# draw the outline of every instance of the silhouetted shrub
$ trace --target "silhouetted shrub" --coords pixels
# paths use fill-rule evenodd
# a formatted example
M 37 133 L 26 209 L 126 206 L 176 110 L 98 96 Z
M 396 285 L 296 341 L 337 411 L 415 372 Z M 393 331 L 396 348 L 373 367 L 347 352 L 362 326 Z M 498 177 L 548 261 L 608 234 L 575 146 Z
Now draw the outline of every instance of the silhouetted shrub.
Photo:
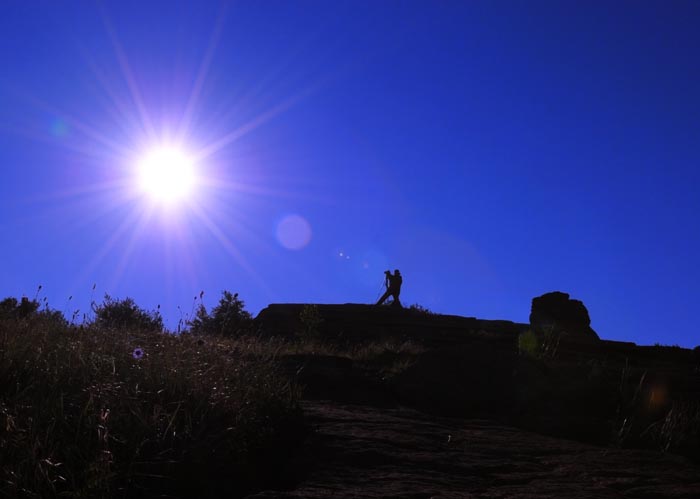
M 137 306 L 132 298 L 126 298 L 121 300 L 115 299 L 106 294 L 103 303 L 99 305 L 93 304 L 93 310 L 95 317 L 93 322 L 95 326 L 105 329 L 131 329 L 153 331 L 162 331 L 164 327 L 162 318 L 158 310 L 149 312 Z
M 415 312 L 426 315 L 434 315 L 436 314 L 427 308 L 417 303 L 414 304 L 410 305 L 409 309 L 410 311 Z
M 12 321 L 21 320 L 36 322 L 40 322 L 46 329 L 59 328 L 63 328 L 67 326 L 68 322 L 61 312 L 49 308 L 47 304 L 40 311 L 40 303 L 36 300 L 31 300 L 26 297 L 22 297 L 20 301 L 13 297 L 9 297 L 0 301 L 0 320 Z
M 7 319 L 25 319 L 35 314 L 38 310 L 40 305 L 38 301 L 34 300 L 30 300 L 26 297 L 22 297 L 20 303 L 15 297 L 8 297 L 0 302 L 0 318 Z
M 539 341 L 536 335 L 533 331 L 528 329 L 528 330 L 522 333 L 518 337 L 518 345 L 520 353 L 533 357 L 537 357 L 539 353 L 540 346 L 539 345 Z
M 518 346 L 520 353 L 538 359 L 555 358 L 558 351 L 561 338 L 560 334 L 551 326 L 543 331 L 536 331 L 529 329 L 518 336 Z
M 218 304 L 212 310 L 210 315 L 203 304 L 198 306 L 195 316 L 188 324 L 190 327 L 190 332 L 194 334 L 211 334 L 227 336 L 233 336 L 249 330 L 252 324 L 252 317 L 250 313 L 246 311 L 244 302 L 239 298 L 238 293 L 233 293 L 224 290 Z
M 665 345 L 657 342 L 655 343 L 654 343 L 653 347 L 662 350 L 669 350 L 671 349 L 676 350 L 680 350 L 683 348 L 676 344 L 672 345 Z

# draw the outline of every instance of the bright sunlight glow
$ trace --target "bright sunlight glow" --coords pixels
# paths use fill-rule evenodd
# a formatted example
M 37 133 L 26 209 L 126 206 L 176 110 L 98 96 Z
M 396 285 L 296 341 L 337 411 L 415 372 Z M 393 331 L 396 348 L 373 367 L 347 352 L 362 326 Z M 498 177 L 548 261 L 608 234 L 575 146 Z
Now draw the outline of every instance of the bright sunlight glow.
M 147 152 L 137 165 L 138 184 L 141 191 L 154 201 L 169 204 L 179 201 L 184 201 L 190 196 L 196 180 L 194 162 L 186 153 L 175 147 L 160 147 Z

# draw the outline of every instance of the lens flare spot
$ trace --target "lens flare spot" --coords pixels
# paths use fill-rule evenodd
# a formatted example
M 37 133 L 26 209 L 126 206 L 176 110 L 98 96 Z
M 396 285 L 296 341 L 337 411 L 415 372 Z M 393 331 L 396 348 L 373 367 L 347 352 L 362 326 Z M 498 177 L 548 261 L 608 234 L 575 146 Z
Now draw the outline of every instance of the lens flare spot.
M 276 230 L 276 236 L 278 241 L 284 248 L 292 250 L 298 250 L 302 249 L 308 245 L 312 236 L 312 232 L 310 224 L 306 219 L 299 215 L 292 214 L 284 217 L 279 221 Z

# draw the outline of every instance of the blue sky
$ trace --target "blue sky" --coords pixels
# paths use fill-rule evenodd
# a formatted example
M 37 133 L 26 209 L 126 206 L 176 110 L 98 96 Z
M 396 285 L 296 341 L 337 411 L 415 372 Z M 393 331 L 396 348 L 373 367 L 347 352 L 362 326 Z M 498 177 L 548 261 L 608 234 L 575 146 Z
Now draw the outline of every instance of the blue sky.
M 603 338 L 691 347 L 700 343 L 695 332 L 699 254 L 700 66 L 700 5 L 696 2 L 101 2 L 45 2 L 6 3 L 0 22 L 0 166 L 1 296 L 34 295 L 39 284 L 52 307 L 71 313 L 103 295 L 130 296 L 146 309 L 160 306 L 171 328 L 192 309 L 193 297 L 203 290 L 205 305 L 214 305 L 223 289 L 239 292 L 253 313 L 272 302 L 373 302 L 380 294 L 383 270 L 399 268 L 404 276 L 402 299 L 444 313 L 527 322 L 531 298 L 549 291 L 562 290 L 587 304 L 594 328 Z M 195 156 L 198 181 L 189 197 L 163 206 L 135 187 L 136 168 L 148 151 L 165 143 Z

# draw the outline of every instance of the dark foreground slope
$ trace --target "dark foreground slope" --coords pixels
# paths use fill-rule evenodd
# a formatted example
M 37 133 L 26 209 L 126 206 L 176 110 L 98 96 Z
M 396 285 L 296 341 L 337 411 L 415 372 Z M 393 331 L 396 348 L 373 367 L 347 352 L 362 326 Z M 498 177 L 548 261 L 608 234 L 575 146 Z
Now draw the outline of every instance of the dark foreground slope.
M 257 499 L 324 498 L 442 498 L 505 499 L 509 498 L 556 499 L 643 499 L 656 498 L 697 499 L 700 495 L 700 468 L 677 456 L 646 451 L 603 448 L 527 432 L 486 420 L 453 419 L 431 416 L 406 408 L 388 409 L 323 402 L 309 402 L 303 407 L 316 431 L 294 464 L 307 471 L 299 483 L 289 490 L 269 490 L 250 496 Z
M 528 324 L 429 314 L 418 311 L 359 305 L 297 305 L 272 305 L 261 312 L 256 320 L 264 334 L 338 346 L 338 354 L 301 353 L 279 357 L 287 373 L 305 386 L 306 412 L 316 431 L 292 465 L 289 473 L 306 475 L 292 492 L 267 491 L 258 497 L 557 497 L 700 497 L 700 469 L 697 465 L 700 423 L 700 371 L 693 351 L 672 347 L 641 347 L 633 344 L 564 335 L 553 337 L 533 336 L 537 343 L 533 349 Z M 374 344 L 374 356 L 345 354 L 369 344 Z

